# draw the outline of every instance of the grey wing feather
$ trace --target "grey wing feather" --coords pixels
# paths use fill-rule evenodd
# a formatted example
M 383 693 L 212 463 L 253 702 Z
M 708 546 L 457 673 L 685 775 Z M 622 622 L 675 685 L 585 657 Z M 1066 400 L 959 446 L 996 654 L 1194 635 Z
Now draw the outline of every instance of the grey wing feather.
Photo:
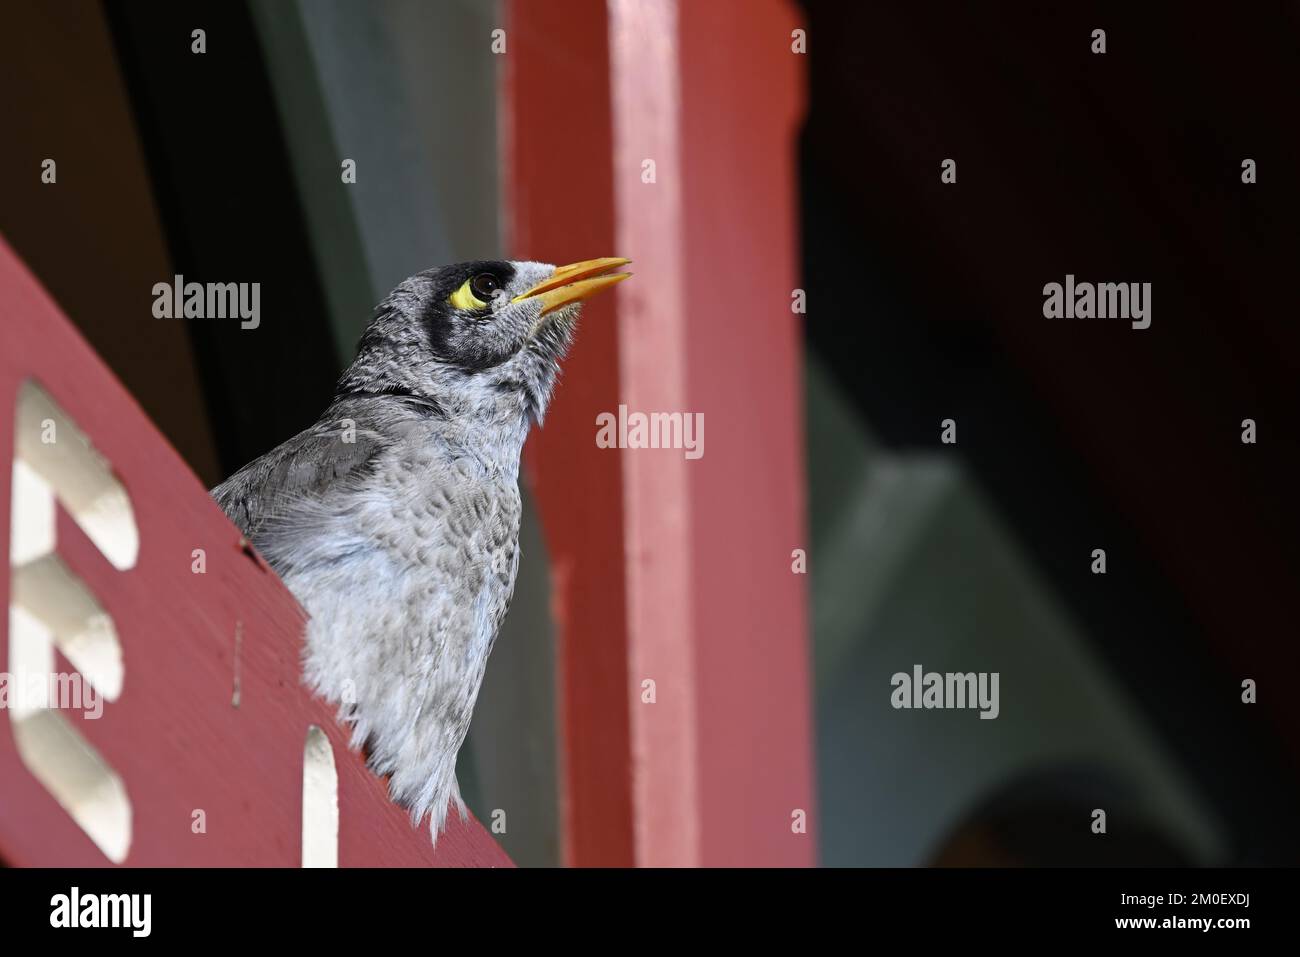
M 259 532 L 283 512 L 285 506 L 311 498 L 318 498 L 347 480 L 359 478 L 369 470 L 375 459 L 388 445 L 383 435 L 357 426 L 352 441 L 344 441 L 344 433 L 337 419 L 323 420 L 250 463 L 212 490 L 211 494 L 229 518 L 256 544 Z

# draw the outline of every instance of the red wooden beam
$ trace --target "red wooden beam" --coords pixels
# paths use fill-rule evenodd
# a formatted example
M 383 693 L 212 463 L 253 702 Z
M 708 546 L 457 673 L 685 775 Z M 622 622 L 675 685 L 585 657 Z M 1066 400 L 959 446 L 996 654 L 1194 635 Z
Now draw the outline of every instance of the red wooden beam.
M 434 850 L 427 829 L 413 829 L 406 814 L 388 800 L 385 783 L 368 772 L 329 710 L 299 684 L 303 613 L 278 578 L 253 554 L 186 466 L 5 244 L 0 240 L 0 504 L 0 605 L 10 606 L 12 456 L 15 445 L 15 406 L 23 384 L 34 380 L 82 431 L 128 493 L 139 537 L 138 557 L 127 569 L 116 567 L 62 508 L 57 519 L 57 556 L 112 617 L 119 635 L 124 673 L 119 699 L 105 704 L 98 721 L 70 709 L 60 712 L 121 778 L 130 804 L 130 843 L 122 863 L 131 866 L 297 866 L 301 860 L 304 746 L 309 726 L 319 726 L 331 743 L 338 777 L 338 863 L 343 866 L 510 865 L 509 859 L 476 821 L 462 827 L 455 819 Z M 25 764 L 18 750 L 12 715 L 0 714 L 0 859 L 9 865 L 94 866 L 111 862 Z M 10 628 L 0 630 L 0 671 L 12 671 Z M 195 574 L 195 549 L 205 552 L 206 573 Z M 147 290 L 142 290 L 142 322 L 166 322 L 149 317 Z M 196 832 L 199 811 L 206 830 Z M 77 441 L 64 431 L 58 441 Z
M 588 303 L 578 345 L 566 362 L 559 400 L 550 409 L 544 430 L 529 441 L 526 460 L 546 528 L 554 588 L 561 738 L 561 823 L 566 863 L 583 865 L 631 865 L 633 859 L 626 603 L 623 578 L 622 471 L 620 457 L 597 449 L 591 438 L 595 409 L 607 409 L 618 392 L 618 330 L 610 296 Z M 502 132 L 507 166 L 506 187 L 513 246 L 519 257 L 562 263 L 613 253 L 615 239 L 608 76 L 603 0 L 566 4 L 513 3 L 509 6 L 505 63 L 506 119 Z
M 804 545 L 799 329 L 789 306 L 797 282 L 794 144 L 803 97 L 801 56 L 791 50 L 791 31 L 800 26 L 792 6 L 773 0 L 686 3 L 615 0 L 557 5 L 510 2 L 504 109 L 511 244 L 516 256 L 563 262 L 609 254 L 633 257 L 636 278 L 590 306 L 545 428 L 529 443 L 528 458 L 556 573 L 566 859 L 573 864 L 719 865 L 813 863 L 815 837 L 792 826 L 800 811 L 813 819 L 809 668 L 803 579 L 791 571 L 791 551 Z M 703 456 L 689 461 L 682 450 L 597 448 L 598 414 L 631 411 L 701 413 L 707 425 Z M 654 682 L 655 703 L 644 701 L 647 680 Z

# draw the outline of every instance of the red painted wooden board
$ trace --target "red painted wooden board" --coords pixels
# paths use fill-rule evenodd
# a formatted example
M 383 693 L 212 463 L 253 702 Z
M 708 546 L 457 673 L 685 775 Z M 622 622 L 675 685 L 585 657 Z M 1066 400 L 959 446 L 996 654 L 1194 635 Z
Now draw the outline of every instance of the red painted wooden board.
M 63 712 L 123 778 L 132 808 L 133 836 L 126 866 L 298 866 L 301 860 L 303 749 L 309 725 L 323 728 L 333 747 L 339 780 L 340 866 L 511 865 L 507 856 L 475 820 L 462 826 L 456 816 L 434 850 L 426 827 L 414 830 L 406 814 L 388 800 L 386 784 L 367 771 L 327 706 L 313 698 L 298 682 L 303 613 L 276 575 L 241 546 L 241 537 L 186 466 L 7 246 L 0 239 L 0 568 L 0 608 L 9 608 L 9 532 L 15 399 L 22 382 L 34 378 L 86 433 L 130 494 L 141 539 L 138 562 L 126 572 L 112 567 L 66 513 L 58 520 L 58 552 L 68 567 L 83 579 L 115 621 L 126 667 L 123 691 L 97 721 Z M 9 865 L 96 866 L 110 862 L 20 761 L 7 714 L 0 716 L 0 860 Z M 207 574 L 192 573 L 192 551 L 206 550 Z M 0 662 L 9 662 L 7 614 L 0 635 Z M 205 811 L 206 834 L 192 833 L 193 812 Z M 239 707 L 231 705 L 237 668 L 241 687 Z M 236 628 L 243 633 L 236 662 Z
M 616 408 L 618 391 L 616 293 L 595 298 L 584 307 L 582 323 L 544 427 L 532 435 L 526 447 L 525 466 L 538 499 L 552 567 L 557 643 L 562 841 L 567 865 L 628 866 L 634 863 L 628 672 L 621 456 L 595 448 L 592 423 L 598 410 Z M 622 253 L 615 249 L 608 63 L 605 46 L 606 17 L 603 0 L 586 0 L 567 4 L 512 3 L 507 9 L 510 52 L 505 61 L 506 187 L 514 257 L 562 263 Z
M 804 577 L 792 573 L 792 550 L 805 547 L 799 320 L 789 308 L 798 283 L 795 146 L 803 102 L 803 57 L 790 49 L 800 11 L 782 0 L 582 0 L 558 5 L 515 0 L 507 6 L 510 53 L 505 59 L 503 118 L 511 244 L 514 256 L 564 262 L 608 255 L 631 257 L 634 278 L 588 306 L 545 426 L 530 439 L 526 455 L 552 559 L 559 640 L 562 812 L 566 861 L 586 865 L 807 865 L 815 861 L 810 672 Z M 704 414 L 704 456 L 686 463 L 682 451 L 597 448 L 595 418 L 624 404 L 632 411 Z M 645 680 L 655 681 L 655 703 L 643 699 Z M 807 829 L 791 827 L 799 811 L 806 815 Z

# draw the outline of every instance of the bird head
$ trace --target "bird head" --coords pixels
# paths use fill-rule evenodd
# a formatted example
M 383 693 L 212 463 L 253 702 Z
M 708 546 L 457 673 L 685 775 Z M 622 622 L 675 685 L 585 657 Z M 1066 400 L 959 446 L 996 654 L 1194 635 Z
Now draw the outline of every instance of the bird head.
M 475 261 L 433 268 L 408 277 L 381 302 L 360 343 L 357 358 L 340 382 L 339 392 L 407 392 L 427 398 L 460 413 L 510 413 L 512 400 L 519 400 L 526 415 L 541 421 L 562 360 L 572 339 L 584 300 L 631 276 L 616 270 L 630 261 L 622 258 L 602 258 L 561 266 L 525 261 Z

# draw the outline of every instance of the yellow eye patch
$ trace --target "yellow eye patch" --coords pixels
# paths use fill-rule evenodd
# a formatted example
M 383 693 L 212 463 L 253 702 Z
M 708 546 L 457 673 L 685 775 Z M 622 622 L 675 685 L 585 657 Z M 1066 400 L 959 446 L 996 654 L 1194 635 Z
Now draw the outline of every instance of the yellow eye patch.
M 471 285 L 472 280 L 468 280 L 452 294 L 449 300 L 450 304 L 459 309 L 467 311 L 471 311 L 485 308 L 488 304 L 477 297 L 472 290 Z

